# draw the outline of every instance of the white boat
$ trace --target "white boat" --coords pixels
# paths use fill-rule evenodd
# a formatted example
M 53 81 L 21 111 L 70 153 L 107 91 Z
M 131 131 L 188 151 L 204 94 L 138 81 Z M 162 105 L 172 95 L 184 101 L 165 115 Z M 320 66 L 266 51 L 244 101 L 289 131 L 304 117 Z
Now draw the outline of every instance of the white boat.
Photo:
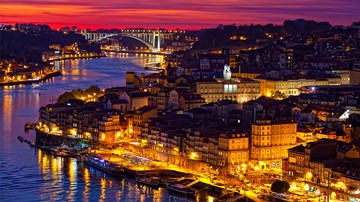
M 104 158 L 96 154 L 91 154 L 91 153 L 86 155 L 82 158 L 82 162 L 85 164 L 95 168 L 99 170 L 114 176 L 117 177 L 123 177 L 124 171 L 124 169 L 116 164 L 112 163 L 108 161 L 104 160 Z

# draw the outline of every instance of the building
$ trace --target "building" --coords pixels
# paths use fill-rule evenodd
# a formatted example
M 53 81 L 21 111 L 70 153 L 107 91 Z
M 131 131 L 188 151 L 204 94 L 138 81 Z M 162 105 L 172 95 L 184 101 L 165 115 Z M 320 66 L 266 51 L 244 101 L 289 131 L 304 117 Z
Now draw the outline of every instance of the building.
M 135 72 L 126 72 L 126 85 L 127 87 L 131 87 L 140 88 L 141 86 L 141 84 L 142 80 L 137 76 Z
M 327 139 L 321 139 L 315 142 L 310 142 L 306 144 L 306 146 L 301 145 L 288 149 L 288 158 L 283 160 L 283 177 L 289 180 L 296 179 L 299 181 L 310 182 L 319 185 L 320 191 L 324 196 L 331 196 L 332 199 L 341 199 L 347 201 L 351 201 L 351 199 L 358 198 L 359 194 L 360 178 L 360 174 L 359 170 L 360 166 L 360 148 L 354 145 L 335 140 Z
M 143 127 L 144 123 L 148 121 L 151 118 L 153 118 L 157 116 L 157 111 L 156 107 L 149 106 L 145 106 L 135 110 L 135 112 L 133 115 L 133 137 L 138 137 L 141 133 L 141 128 Z
M 108 143 L 113 143 L 118 141 L 120 137 L 122 132 L 120 126 L 120 115 L 118 114 L 110 114 L 103 116 L 101 120 L 98 121 L 98 130 L 99 134 L 97 137 L 92 139 Z
M 300 139 L 301 141 L 310 142 L 308 141 L 313 141 L 314 139 L 314 137 L 313 132 L 305 127 L 298 127 L 297 130 L 297 136 L 298 140 Z
M 263 96 L 267 96 L 269 97 L 274 95 L 277 91 L 283 94 L 287 97 L 292 95 L 294 96 L 299 95 L 299 89 L 304 86 L 324 86 L 329 85 L 329 81 L 326 79 L 285 79 L 287 78 L 281 79 L 275 79 L 265 78 L 260 76 L 255 79 L 256 80 L 260 82 L 260 94 Z
M 201 95 L 205 100 L 206 103 L 215 102 L 222 100 L 231 100 L 239 102 L 237 103 L 242 103 L 246 102 L 250 100 L 254 100 L 260 97 L 260 83 L 256 81 L 250 79 L 240 78 L 232 78 L 228 80 L 223 79 L 219 78 L 206 78 L 204 79 L 200 79 L 195 81 L 196 93 Z
M 256 123 L 252 124 L 252 131 L 251 138 L 252 142 L 251 149 L 251 159 L 255 165 L 258 164 L 263 169 L 267 168 L 270 169 L 277 168 L 281 168 L 282 159 L 287 158 L 288 154 L 287 150 L 297 145 L 297 124 L 292 120 L 257 120 Z
M 221 54 L 200 54 L 198 55 L 199 59 L 199 65 L 200 69 L 212 69 L 210 70 L 218 69 L 222 69 L 226 63 L 227 59 L 225 55 Z
M 219 157 L 222 165 L 227 165 L 230 170 L 233 166 L 237 166 L 246 163 L 246 164 L 249 162 L 250 156 L 249 157 L 250 151 L 249 153 L 250 146 L 249 135 L 246 133 L 228 133 L 224 134 L 220 134 L 219 138 L 218 139 L 218 145 Z
M 358 62 L 358 67 L 355 68 L 354 66 L 353 70 L 350 71 L 350 85 L 360 85 L 360 62 Z
M 130 93 L 124 92 L 119 96 L 119 100 L 123 100 L 120 102 L 124 104 L 120 105 L 118 105 L 118 107 L 122 107 L 124 108 L 119 110 L 123 111 L 130 111 L 135 110 L 144 106 L 147 106 L 148 104 L 148 99 L 149 93 L 145 92 L 134 92 Z
M 200 107 L 201 105 L 205 104 L 205 99 L 200 96 L 199 94 L 189 93 L 183 93 L 179 95 L 178 102 L 178 108 L 183 110 L 187 110 Z
M 231 117 L 230 113 L 236 110 L 240 110 L 241 109 L 241 105 L 238 102 L 229 100 L 223 100 L 216 102 L 212 102 L 201 106 L 202 109 L 205 109 L 212 112 L 214 116 L 220 119 L 225 122 L 228 122 Z M 239 116 L 238 121 L 240 118 Z

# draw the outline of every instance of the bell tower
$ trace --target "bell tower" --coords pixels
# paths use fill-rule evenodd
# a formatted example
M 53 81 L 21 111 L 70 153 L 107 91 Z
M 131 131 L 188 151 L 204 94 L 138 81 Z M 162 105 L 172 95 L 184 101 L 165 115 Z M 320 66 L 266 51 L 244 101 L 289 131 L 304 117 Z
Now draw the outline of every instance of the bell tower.
M 223 76 L 225 81 L 226 80 L 230 80 L 231 78 L 231 73 L 230 66 L 228 65 L 224 65 Z

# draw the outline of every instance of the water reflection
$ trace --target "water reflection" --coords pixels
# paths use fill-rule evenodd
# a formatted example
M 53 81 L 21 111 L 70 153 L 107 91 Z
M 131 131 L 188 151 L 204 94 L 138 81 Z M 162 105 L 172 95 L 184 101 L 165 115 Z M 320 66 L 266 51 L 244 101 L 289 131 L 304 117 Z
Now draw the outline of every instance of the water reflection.
M 106 199 L 106 193 L 105 195 L 106 189 L 106 183 L 105 179 L 101 179 L 100 183 L 101 187 L 101 194 L 99 200 L 100 201 L 104 201 L 105 197 Z
M 82 197 L 83 201 L 85 202 L 89 201 L 89 195 L 90 179 L 90 175 L 89 170 L 85 168 L 83 171 L 85 172 L 83 172 L 84 174 L 84 180 L 85 182 L 84 189 Z
M 2 120 L 4 129 L 5 130 L 9 131 L 13 127 L 12 123 L 13 109 L 13 99 L 12 95 L 8 95 L 10 94 L 4 96 L 3 106 L 1 106 L 3 112 L 1 113 L 0 118 Z M 9 137 L 1 137 L 4 138 L 11 138 Z M 7 147 L 10 145 L 6 145 Z M 0 122 L 1 124 L 1 120 Z
M 70 184 L 69 193 L 68 198 L 67 196 L 68 201 L 74 201 L 74 196 L 77 190 L 77 160 L 73 158 L 70 158 L 68 164 L 68 171 Z
M 0 88 L 0 192 L 0 201 L 97 201 L 101 199 L 105 201 L 166 201 L 168 196 L 166 190 L 162 189 L 145 191 L 138 188 L 134 180 L 126 179 L 121 180 L 112 178 L 97 170 L 84 166 L 75 159 L 66 159 L 54 156 L 46 152 L 29 147 L 26 143 L 21 143 L 16 137 L 20 135 L 30 141 L 35 139 L 35 132 L 24 133 L 24 124 L 29 121 L 37 122 L 39 114 L 39 107 L 54 102 L 61 93 L 77 88 L 84 89 L 94 84 L 102 88 L 107 88 L 113 86 L 120 86 L 125 84 L 125 71 L 133 71 L 139 73 L 147 71 L 143 69 L 144 62 L 157 60 L 162 57 L 152 56 L 128 56 L 116 54 L 111 57 L 96 59 L 78 60 L 63 62 L 54 62 L 58 69 L 65 74 L 60 77 L 55 77 L 45 82 L 30 85 L 6 86 Z

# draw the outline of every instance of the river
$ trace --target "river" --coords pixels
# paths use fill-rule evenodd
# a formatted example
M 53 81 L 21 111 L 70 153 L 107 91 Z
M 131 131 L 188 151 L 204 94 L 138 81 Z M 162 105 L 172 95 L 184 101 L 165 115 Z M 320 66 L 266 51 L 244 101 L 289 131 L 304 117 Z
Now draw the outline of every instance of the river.
M 29 121 L 36 122 L 39 116 L 38 111 L 41 106 L 54 102 L 61 93 L 77 88 L 85 89 L 91 85 L 97 85 L 102 89 L 114 86 L 121 86 L 125 84 L 125 71 L 143 72 L 148 73 L 142 67 L 147 63 L 163 60 L 163 56 L 128 55 L 122 54 L 114 54 L 104 58 L 73 60 L 57 62 L 56 67 L 62 72 L 63 76 L 53 78 L 42 83 L 37 84 L 6 87 L 0 88 L 0 201 L 167 201 L 172 200 L 165 189 L 154 190 L 154 189 L 139 188 L 133 179 L 115 179 L 103 173 L 83 165 L 74 159 L 66 159 L 50 155 L 19 141 L 16 136 L 22 136 L 26 139 L 32 140 L 36 137 L 34 131 L 24 132 L 24 124 Z

